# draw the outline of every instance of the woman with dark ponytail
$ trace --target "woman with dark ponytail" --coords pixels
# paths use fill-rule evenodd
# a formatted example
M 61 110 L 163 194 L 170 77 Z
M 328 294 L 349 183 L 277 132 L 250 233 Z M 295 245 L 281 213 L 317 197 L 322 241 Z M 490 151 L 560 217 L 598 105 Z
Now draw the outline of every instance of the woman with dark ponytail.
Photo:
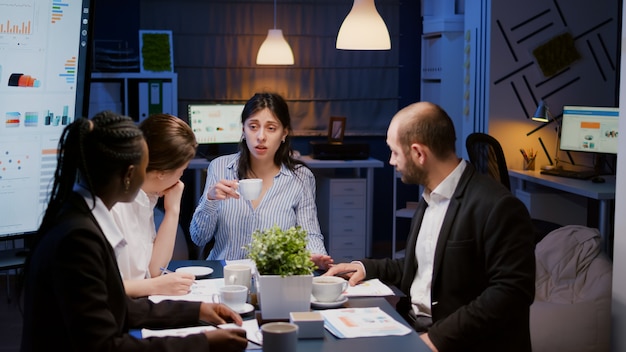
M 217 330 L 175 339 L 169 338 L 137 339 L 129 334 L 129 329 L 145 327 L 172 327 L 198 324 L 200 320 L 218 324 L 230 321 L 241 324 L 241 317 L 223 305 L 195 302 L 171 301 L 153 304 L 147 298 L 131 299 L 125 294 L 110 238 L 121 237 L 109 210 L 118 202 L 128 202 L 134 199 L 144 180 L 148 161 L 147 146 L 141 131 L 130 118 L 104 111 L 91 119 L 77 119 L 65 128 L 59 142 L 57 167 L 48 205 L 24 270 L 24 316 L 21 351 L 47 351 L 55 348 L 67 351 L 119 351 L 144 350 L 177 351 L 190 350 L 243 351 L 247 344 L 244 330 Z

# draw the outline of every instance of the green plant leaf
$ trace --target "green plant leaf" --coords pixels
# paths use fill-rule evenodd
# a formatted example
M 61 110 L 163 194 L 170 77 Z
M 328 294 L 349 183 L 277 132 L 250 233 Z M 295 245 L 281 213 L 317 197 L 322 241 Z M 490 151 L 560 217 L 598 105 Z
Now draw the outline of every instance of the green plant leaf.
M 311 254 L 306 248 L 308 233 L 299 226 L 294 227 L 284 230 L 275 225 L 267 230 L 257 230 L 252 233 L 252 242 L 243 247 L 248 251 L 248 257 L 255 262 L 258 272 L 263 275 L 279 275 L 283 276 L 298 275 L 307 275 L 312 274 L 317 267 L 310 258 Z

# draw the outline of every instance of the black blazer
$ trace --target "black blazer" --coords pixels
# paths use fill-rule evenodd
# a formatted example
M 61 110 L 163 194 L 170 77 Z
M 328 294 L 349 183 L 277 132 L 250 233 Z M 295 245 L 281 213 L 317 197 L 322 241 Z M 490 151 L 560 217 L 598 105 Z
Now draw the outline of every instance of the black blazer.
M 197 334 L 183 338 L 137 339 L 128 334 L 130 328 L 151 327 L 169 327 L 198 325 L 200 302 L 166 301 L 156 305 L 146 298 L 132 299 L 126 296 L 113 250 L 97 223 L 84 199 L 74 193 L 63 209 L 56 223 L 45 235 L 33 251 L 25 270 L 24 317 L 21 351 L 48 351 L 55 348 L 65 351 L 172 351 L 209 350 L 209 342 L 203 334 Z
M 439 351 L 531 351 L 529 324 L 529 308 L 534 299 L 535 285 L 535 265 L 533 231 L 530 217 L 525 206 L 504 187 L 487 176 L 477 173 L 473 166 L 468 163 L 452 198 L 443 223 L 436 247 L 435 253 L 431 294 L 433 325 L 429 331 L 429 336 Z M 419 230 L 427 204 L 421 199 L 412 222 L 406 249 L 406 257 L 401 259 L 363 260 L 367 275 L 366 279 L 377 277 L 386 282 L 397 286 L 408 296 L 399 302 L 397 308 L 401 314 L 406 314 L 410 307 L 410 287 L 417 271 L 415 247 Z

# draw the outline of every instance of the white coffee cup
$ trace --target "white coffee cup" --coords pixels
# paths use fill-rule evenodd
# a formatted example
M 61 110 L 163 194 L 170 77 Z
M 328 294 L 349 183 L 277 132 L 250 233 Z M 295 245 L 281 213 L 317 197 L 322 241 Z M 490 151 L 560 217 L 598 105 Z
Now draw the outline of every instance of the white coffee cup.
M 248 287 L 241 285 L 226 285 L 219 288 L 219 294 L 212 294 L 212 302 L 216 303 L 220 303 L 224 304 L 233 310 L 237 312 L 242 311 L 245 307 L 247 299 L 248 293 Z
M 262 179 L 254 178 L 249 179 L 243 179 L 238 181 L 238 191 L 242 198 L 246 200 L 254 200 L 258 198 L 262 190 Z
M 298 326 L 294 324 L 285 322 L 272 322 L 261 325 L 263 351 L 268 352 L 294 352 L 297 350 L 298 330 Z
M 225 285 L 241 285 L 246 286 L 249 290 L 251 287 L 251 278 L 252 269 L 249 265 L 241 264 L 229 264 L 223 267 L 224 277 L 224 281 Z
M 330 276 L 318 276 L 313 278 L 312 293 L 315 298 L 318 302 L 332 302 L 336 301 L 341 294 L 343 292 L 348 288 L 348 282 L 344 279 L 340 277 Z

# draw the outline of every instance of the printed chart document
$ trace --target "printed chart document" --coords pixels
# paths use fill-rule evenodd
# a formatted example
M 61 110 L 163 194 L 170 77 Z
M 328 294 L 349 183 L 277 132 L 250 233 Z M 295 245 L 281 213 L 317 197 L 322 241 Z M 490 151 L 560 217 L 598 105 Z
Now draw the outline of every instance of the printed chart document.
M 215 330 L 216 328 L 212 326 L 197 326 L 193 327 L 157 330 L 147 329 L 141 329 L 142 338 L 171 336 L 176 337 L 183 337 L 191 334 L 195 334 L 207 331 Z M 259 345 L 249 342 L 246 350 L 261 349 L 261 343 L 262 339 L 258 324 L 256 319 L 251 319 L 249 320 L 244 320 L 242 326 L 240 327 L 233 323 L 219 325 L 219 327 L 223 329 L 234 328 L 246 329 L 247 339 L 258 343 Z
M 412 330 L 394 319 L 378 307 L 371 307 L 369 308 L 348 308 L 324 310 L 320 311 L 324 319 L 324 325 L 326 329 L 338 338 L 350 338 L 380 336 L 400 336 L 409 334 Z
M 378 279 L 370 279 L 359 284 L 355 286 L 349 286 L 343 293 L 343 295 L 348 297 L 367 296 L 390 296 L 394 295 L 393 290 L 388 286 L 383 283 Z

